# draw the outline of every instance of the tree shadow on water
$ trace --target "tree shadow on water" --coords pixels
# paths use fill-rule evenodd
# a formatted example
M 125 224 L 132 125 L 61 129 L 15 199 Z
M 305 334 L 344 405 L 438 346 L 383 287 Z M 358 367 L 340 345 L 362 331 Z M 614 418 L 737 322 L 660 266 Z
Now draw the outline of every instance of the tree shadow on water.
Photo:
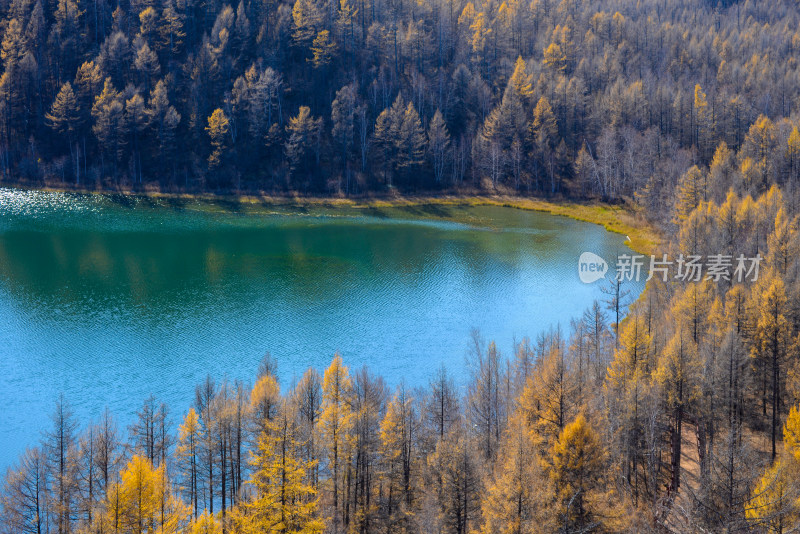
M 226 212 L 231 213 L 241 213 L 243 209 L 243 203 L 237 199 L 223 198 L 214 198 L 209 200 L 208 199 L 208 203 L 213 206 L 217 207 Z
M 418 204 L 416 205 L 400 206 L 398 210 L 417 216 L 431 216 L 441 218 L 452 218 L 451 206 L 444 206 L 440 204 Z
M 136 196 L 120 193 L 112 193 L 106 196 L 111 202 L 117 205 L 128 209 L 132 209 L 136 207 L 137 201 Z

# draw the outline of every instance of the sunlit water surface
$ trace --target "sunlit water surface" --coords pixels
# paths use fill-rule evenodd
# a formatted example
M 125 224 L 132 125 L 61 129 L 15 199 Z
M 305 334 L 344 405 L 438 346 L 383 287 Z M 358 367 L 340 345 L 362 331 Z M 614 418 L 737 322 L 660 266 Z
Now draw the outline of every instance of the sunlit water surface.
M 124 429 L 148 394 L 168 403 L 176 420 L 191 404 L 195 386 L 207 375 L 252 381 L 262 355 L 268 351 L 278 360 L 280 381 L 287 388 L 310 365 L 322 370 L 338 350 L 352 369 L 365 365 L 393 384 L 425 385 L 435 369 L 444 363 L 460 385 L 470 369 L 465 357 L 472 327 L 510 356 L 514 339 L 533 336 L 558 323 L 565 327 L 596 299 L 602 298 L 600 283 L 585 286 L 577 277 L 577 258 L 583 250 L 596 252 L 610 261 L 625 249 L 622 237 L 597 226 L 545 214 L 498 207 L 423 207 L 365 210 L 284 208 L 20 191 L 0 188 L 0 471 L 50 428 L 49 414 L 62 391 L 83 425 L 109 407 Z

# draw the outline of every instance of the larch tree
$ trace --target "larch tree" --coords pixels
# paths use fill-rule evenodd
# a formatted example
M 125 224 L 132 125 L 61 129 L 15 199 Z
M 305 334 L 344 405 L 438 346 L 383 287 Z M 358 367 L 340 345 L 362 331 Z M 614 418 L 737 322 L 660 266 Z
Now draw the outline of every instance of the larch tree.
M 435 449 L 428 457 L 428 466 L 434 481 L 433 487 L 439 497 L 439 514 L 442 530 L 459 534 L 470 532 L 480 516 L 480 500 L 481 491 L 479 454 L 461 419 L 454 425 L 445 439 L 438 442 Z
M 558 137 L 558 126 L 549 100 L 544 96 L 539 99 L 534 110 L 530 131 L 537 157 L 550 179 L 550 192 L 554 193 L 556 189 L 554 162 L 552 150 L 555 148 Z
M 178 430 L 179 432 L 176 451 L 177 465 L 180 474 L 181 488 L 187 498 L 194 518 L 198 520 L 199 504 L 198 474 L 199 466 L 198 452 L 200 437 L 200 427 L 198 417 L 194 408 L 190 408 Z
M 318 466 L 319 462 L 319 444 L 317 439 L 317 430 L 316 426 L 321 413 L 322 391 L 322 381 L 318 372 L 312 368 L 305 372 L 293 392 L 293 399 L 296 406 L 298 421 L 298 438 L 301 443 L 305 460 L 310 463 L 308 478 L 313 487 L 317 487 L 319 472 Z
M 800 131 L 797 126 L 794 126 L 787 142 L 786 154 L 789 161 L 789 179 L 796 182 L 800 177 Z
M 258 379 L 250 394 L 250 407 L 249 414 L 251 419 L 252 431 L 256 439 L 260 439 L 260 436 L 269 429 L 270 425 L 277 415 L 282 401 L 281 400 L 280 388 L 276 379 L 272 374 L 265 374 Z
M 331 133 L 337 140 L 339 144 L 341 152 L 342 168 L 342 174 L 346 176 L 346 185 L 345 190 L 349 193 L 350 185 L 350 171 L 349 164 L 350 160 L 349 155 L 354 142 L 355 122 L 355 118 L 357 103 L 357 93 L 353 84 L 350 84 L 343 87 L 336 92 L 336 96 L 332 103 L 331 111 L 332 129 Z
M 797 253 L 797 231 L 794 222 L 790 220 L 785 209 L 781 207 L 776 216 L 774 230 L 767 239 L 768 252 L 766 259 L 767 266 L 772 268 L 781 278 L 785 278 L 792 274 L 789 271 L 791 266 L 794 264 Z
M 677 219 L 681 221 L 686 219 L 695 208 L 702 202 L 707 201 L 707 178 L 704 172 L 695 165 L 682 175 L 678 183 L 678 187 L 676 193 L 676 213 Z
M 0 527 L 8 532 L 16 532 L 24 534 L 39 534 L 56 530 L 57 526 L 50 523 L 51 517 L 55 517 L 53 507 L 48 494 L 47 458 L 39 448 L 26 450 L 20 458 L 18 465 L 8 469 L 3 490 L 3 495 L 0 499 Z
M 447 154 L 450 144 L 450 135 L 441 112 L 437 109 L 430 122 L 428 128 L 428 149 L 436 183 L 441 184 L 447 160 Z
M 289 123 L 286 128 L 288 138 L 285 143 L 284 150 L 292 173 L 299 173 L 303 169 L 313 169 L 313 165 L 307 156 L 314 155 L 314 162 L 318 162 L 319 154 L 319 143 L 322 126 L 322 119 L 313 117 L 310 108 L 306 106 L 301 106 L 296 116 L 290 118 Z
M 49 113 L 45 116 L 51 128 L 56 132 L 65 136 L 69 150 L 75 166 L 76 184 L 80 184 L 80 173 L 79 152 L 77 146 L 73 147 L 74 136 L 80 125 L 80 108 L 76 96 L 70 83 L 66 82 L 61 88 L 56 96 Z
M 212 147 L 212 151 L 208 158 L 209 168 L 213 169 L 219 167 L 222 163 L 223 156 L 228 144 L 228 138 L 230 122 L 228 118 L 222 109 L 218 108 L 208 117 L 208 124 L 205 129 L 210 139 Z
M 791 325 L 788 318 L 789 312 L 785 287 L 781 278 L 776 274 L 768 274 L 762 278 L 761 289 L 757 294 L 757 320 L 755 332 L 754 356 L 763 362 L 764 368 L 769 369 L 770 383 L 770 396 L 771 416 L 770 420 L 771 456 L 774 462 L 777 455 L 778 434 L 780 427 L 780 408 L 782 401 L 782 392 L 783 368 L 791 343 Z
M 310 48 L 312 55 L 310 60 L 315 69 L 321 69 L 328 66 L 331 63 L 336 52 L 336 44 L 332 39 L 329 30 L 321 30 L 314 39 Z
M 137 182 L 142 183 L 143 179 L 142 161 L 141 154 L 142 135 L 149 126 L 150 122 L 150 117 L 147 111 L 144 99 L 137 93 L 125 102 L 126 122 L 130 130 L 132 154 L 132 160 L 134 164 L 134 177 Z
M 157 44 L 158 28 L 159 16 L 155 9 L 151 6 L 148 6 L 141 11 L 138 16 L 140 26 L 139 27 L 139 34 L 150 44 L 154 46 Z
M 184 17 L 171 0 L 166 3 L 161 16 L 158 29 L 161 47 L 168 50 L 169 60 L 180 53 L 186 36 L 184 29 Z
M 156 52 L 151 49 L 150 45 L 146 42 L 140 42 L 133 45 L 140 44 L 135 52 L 134 67 L 139 73 L 140 77 L 140 82 L 144 87 L 145 92 L 149 92 L 154 81 L 160 73 L 161 69 Z
M 158 140 L 158 151 L 160 156 L 165 157 L 174 155 L 175 141 L 175 132 L 181 120 L 181 116 L 177 111 L 175 107 L 170 104 L 166 85 L 163 80 L 159 80 L 151 92 L 146 111 L 149 116 L 150 123 Z
M 398 170 L 403 176 L 408 177 L 424 160 L 425 147 L 427 142 L 424 130 L 418 113 L 412 102 L 409 102 L 403 114 L 402 120 L 399 126 L 397 138 L 395 140 L 397 159 L 396 163 Z
M 440 441 L 444 439 L 446 434 L 450 431 L 451 426 L 457 422 L 458 414 L 458 398 L 453 380 L 448 374 L 445 367 L 441 366 L 429 383 L 430 394 L 426 403 L 426 418 Z
M 701 153 L 708 157 L 708 152 L 713 146 L 708 144 L 713 135 L 714 118 L 708 102 L 706 93 L 702 89 L 701 85 L 696 83 L 694 91 L 694 99 L 693 114 L 695 121 L 695 142 Z
M 587 421 L 583 414 L 579 414 L 574 420 L 565 427 L 551 449 L 549 457 L 544 460 L 552 483 L 557 505 L 556 511 L 558 530 L 565 532 L 588 531 L 599 528 L 602 518 L 608 520 L 608 509 L 605 502 L 605 491 L 602 479 L 605 472 L 606 452 L 598 434 Z
M 54 518 L 54 526 L 59 534 L 67 534 L 72 531 L 73 516 L 72 518 L 73 501 L 76 496 L 76 459 L 78 442 L 76 433 L 77 429 L 77 422 L 70 406 L 61 394 L 56 404 L 54 411 L 51 415 L 53 426 L 52 430 L 46 435 L 45 449 L 49 474 L 52 481 L 53 500 L 52 511 Z
M 648 331 L 644 316 L 640 313 L 634 312 L 625 322 L 620 335 L 619 347 L 608 367 L 604 386 L 608 407 L 608 419 L 614 422 L 613 427 L 616 431 L 613 435 L 616 447 L 621 453 L 622 461 L 619 466 L 621 474 L 631 492 L 634 502 L 638 499 L 643 479 L 641 471 L 645 468 L 642 447 L 645 423 L 645 411 L 644 406 L 648 395 L 647 384 L 653 365 L 652 337 Z
M 318 499 L 315 489 L 308 483 L 307 474 L 313 464 L 302 458 L 300 447 L 296 437 L 296 427 L 290 403 L 283 403 L 276 418 L 269 423 L 267 430 L 260 435 L 258 446 L 252 458 L 253 473 L 249 482 L 255 490 L 254 495 L 232 514 L 232 523 L 243 533 L 293 534 L 322 534 L 326 525 L 317 515 Z
M 777 534 L 783 534 L 791 531 L 800 519 L 800 508 L 798 508 L 798 491 L 795 468 L 788 460 L 780 459 L 767 468 L 753 489 L 751 498 L 746 505 L 746 514 L 752 526 L 767 532 Z
M 473 332 L 471 355 L 474 366 L 471 372 L 471 378 L 468 388 L 468 415 L 470 423 L 476 428 L 480 437 L 481 449 L 485 459 L 493 459 L 497 452 L 497 444 L 503 431 L 506 418 L 507 398 L 504 394 L 503 386 L 506 379 L 504 365 L 501 355 L 494 342 L 490 343 L 487 349 L 483 347 L 483 342 L 477 332 Z
M 412 403 L 402 385 L 387 405 L 386 414 L 380 424 L 380 436 L 383 455 L 386 464 L 385 469 L 386 487 L 385 504 L 389 529 L 403 530 L 408 528 L 408 523 L 413 513 L 412 507 L 414 495 L 413 486 L 413 470 L 415 462 L 413 443 L 416 424 Z
M 297 46 L 303 48 L 308 47 L 316 36 L 322 21 L 322 14 L 320 8 L 315 0 L 296 0 L 292 8 L 293 30 L 292 36 L 294 41 Z
M 701 368 L 699 359 L 698 348 L 691 336 L 684 328 L 679 326 L 659 357 L 658 366 L 653 374 L 654 379 L 662 389 L 667 407 L 670 411 L 671 477 L 669 489 L 673 495 L 680 488 L 683 432 L 683 423 L 690 406 L 695 402 L 700 393 L 699 384 Z
M 387 391 L 383 379 L 370 373 L 366 367 L 362 367 L 353 377 L 352 409 L 353 413 L 353 461 L 348 469 L 352 474 L 348 476 L 352 488 L 348 516 L 351 530 L 366 532 L 376 528 L 382 518 L 382 512 L 377 501 L 383 486 L 382 472 L 379 459 L 381 450 L 380 430 L 381 418 L 386 403 Z M 381 489 L 376 493 L 376 486 Z
M 124 103 L 121 99 L 119 94 L 114 87 L 111 78 L 106 78 L 102 92 L 95 99 L 92 109 L 91 114 L 95 121 L 92 129 L 102 149 L 101 155 L 107 154 L 111 156 L 114 163 L 114 175 L 117 175 L 117 166 L 123 154 L 126 145 L 125 136 L 125 126 Z
M 221 534 L 223 531 L 222 527 L 216 517 L 211 515 L 208 511 L 203 511 L 205 512 L 192 521 L 189 527 L 188 534 Z
M 215 493 L 215 479 L 218 453 L 214 433 L 216 413 L 214 400 L 217 394 L 217 386 L 211 377 L 207 376 L 203 383 L 195 387 L 195 404 L 200 423 L 199 457 L 202 464 L 200 480 L 200 494 L 202 499 L 203 507 L 214 513 Z
M 577 408 L 577 385 L 576 378 L 568 363 L 566 351 L 559 341 L 554 344 L 542 357 L 528 381 L 519 400 L 522 412 L 534 432 L 540 437 L 551 440 L 558 436 L 566 424 L 571 421 Z
M 190 510 L 172 493 L 165 466 L 154 468 L 148 459 L 138 455 L 134 455 L 120 474 L 120 481 L 112 486 L 107 493 L 105 507 L 104 532 L 129 532 L 133 534 L 143 534 L 151 532 L 158 532 L 164 534 L 179 534 L 186 525 Z
M 397 160 L 397 147 L 400 137 L 400 131 L 407 107 L 401 93 L 399 93 L 391 106 L 383 110 L 378 116 L 376 120 L 373 134 L 375 144 L 379 147 L 380 160 L 383 170 L 384 181 L 390 188 L 393 184 L 392 177 L 393 177 Z
M 553 526 L 547 522 L 545 510 L 550 497 L 547 476 L 538 460 L 539 453 L 529 433 L 526 419 L 522 413 L 517 413 L 512 417 L 505 434 L 504 443 L 500 450 L 494 471 L 488 478 L 488 484 L 481 503 L 482 515 L 484 522 L 481 532 L 488 533 L 519 534 L 538 531 L 540 528 Z
M 340 532 L 342 527 L 343 513 L 342 507 L 345 503 L 346 499 L 343 493 L 343 476 L 346 471 L 342 468 L 348 461 L 352 439 L 353 415 L 351 406 L 352 384 L 348 369 L 343 363 L 341 356 L 336 354 L 324 374 L 322 387 L 323 395 L 318 426 L 322 441 L 322 446 L 327 450 L 328 468 L 331 473 L 332 518 L 334 532 Z
M 774 159 L 770 156 L 777 147 L 777 137 L 775 124 L 770 118 L 761 114 L 750 127 L 740 149 L 740 158 L 744 161 L 750 160 L 754 179 L 752 186 L 761 190 L 767 189 L 775 169 Z

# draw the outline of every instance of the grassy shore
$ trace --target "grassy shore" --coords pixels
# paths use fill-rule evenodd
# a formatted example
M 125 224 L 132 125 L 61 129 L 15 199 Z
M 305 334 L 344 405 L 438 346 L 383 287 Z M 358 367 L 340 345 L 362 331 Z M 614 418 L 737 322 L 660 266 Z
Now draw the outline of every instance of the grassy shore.
M 250 211 L 254 213 L 272 208 L 291 210 L 305 210 L 322 207 L 330 209 L 344 208 L 356 211 L 392 208 L 466 206 L 499 206 L 544 212 L 603 226 L 606 230 L 630 237 L 629 247 L 640 254 L 650 254 L 655 252 L 662 240 L 659 232 L 631 205 L 612 205 L 598 202 L 586 203 L 557 200 L 549 200 L 511 195 L 458 194 L 408 196 L 398 195 L 359 197 L 324 197 L 293 195 L 220 195 L 204 193 L 199 194 L 152 192 L 105 191 L 65 189 L 50 187 L 42 187 L 35 190 L 59 192 L 72 192 L 86 194 L 123 194 L 153 199 L 161 199 L 182 202 L 196 201 L 205 202 L 219 210 L 227 211 L 232 209 Z

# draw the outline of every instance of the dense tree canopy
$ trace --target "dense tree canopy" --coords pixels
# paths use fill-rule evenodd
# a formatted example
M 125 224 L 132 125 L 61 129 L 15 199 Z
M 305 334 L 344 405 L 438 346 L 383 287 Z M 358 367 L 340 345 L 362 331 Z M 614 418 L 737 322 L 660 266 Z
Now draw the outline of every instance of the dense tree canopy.
M 209 377 L 196 388 L 193 405 L 169 408 L 147 398 L 126 435 L 107 411 L 98 422 L 76 421 L 65 398 L 57 401 L 52 428 L 9 469 L 0 494 L 0 532 L 439 532 L 790 532 L 800 527 L 800 221 L 800 65 L 800 11 L 796 2 L 708 1 L 398 1 L 242 0 L 235 6 L 208 0 L 121 1 L 15 0 L 2 4 L 0 158 L 3 180 L 168 190 L 275 191 L 357 194 L 369 191 L 469 189 L 626 200 L 665 236 L 662 252 L 681 258 L 716 255 L 763 257 L 759 279 L 747 283 L 739 277 L 651 279 L 639 300 L 629 303 L 621 280 L 571 324 L 517 343 L 510 351 L 473 335 L 466 384 L 458 384 L 441 368 L 426 387 L 390 386 L 368 369 L 350 370 L 338 354 L 324 373 L 310 368 L 296 384 L 280 384 L 273 359 L 266 357 L 251 385 Z
M 242 0 L 236 5 L 213 0 L 95 1 L 8 0 L 1 5 L 0 162 L 3 180 L 71 184 L 87 187 L 187 190 L 295 191 L 356 194 L 368 191 L 485 188 L 540 194 L 638 199 L 659 217 L 673 216 L 669 200 L 677 187 L 683 202 L 680 217 L 700 199 L 726 193 L 732 176 L 738 191 L 756 193 L 774 183 L 785 185 L 798 178 L 800 151 L 797 113 L 800 85 L 798 61 L 800 11 L 795 2 L 625 1 L 478 1 Z M 715 170 L 701 185 L 693 168 Z M 720 147 L 739 154 L 731 160 Z

